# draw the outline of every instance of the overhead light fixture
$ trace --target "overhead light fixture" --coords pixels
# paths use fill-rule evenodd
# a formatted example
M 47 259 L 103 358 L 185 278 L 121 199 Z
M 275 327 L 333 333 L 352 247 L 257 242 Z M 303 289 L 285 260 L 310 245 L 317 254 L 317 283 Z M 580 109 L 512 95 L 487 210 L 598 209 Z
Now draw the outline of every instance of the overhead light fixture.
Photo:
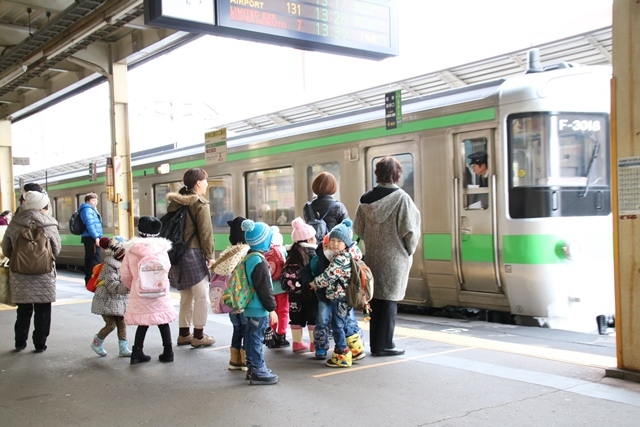
M 28 68 L 26 65 L 21 65 L 21 66 L 13 70 L 0 78 L 0 87 L 3 87 L 24 74 L 25 73 L 27 72 Z

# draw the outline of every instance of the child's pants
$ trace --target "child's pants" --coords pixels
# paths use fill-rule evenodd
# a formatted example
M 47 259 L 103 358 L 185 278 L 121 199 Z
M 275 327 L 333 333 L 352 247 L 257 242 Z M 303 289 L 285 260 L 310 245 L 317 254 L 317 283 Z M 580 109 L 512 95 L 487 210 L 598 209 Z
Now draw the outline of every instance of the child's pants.
M 237 349 L 244 349 L 243 341 L 245 337 L 245 332 L 247 320 L 243 313 L 229 313 L 229 317 L 231 322 L 233 326 L 233 330 L 231 342 L 231 347 Z
M 280 335 L 286 335 L 287 329 L 289 322 L 289 296 L 287 293 L 275 294 L 276 306 L 276 312 L 278 319 L 278 323 L 276 328 L 274 328 L 275 332 Z
M 119 340 L 127 340 L 127 334 L 126 326 L 123 316 L 103 315 L 101 316 L 105 322 L 105 326 L 97 333 L 97 337 L 101 340 L 104 340 L 117 326 L 117 334 Z
M 318 302 L 318 312 L 316 322 L 316 326 L 314 330 L 314 344 L 316 349 L 325 350 L 329 350 L 329 323 L 332 311 L 331 304 L 320 300 Z M 349 309 L 347 318 L 343 323 L 345 337 L 349 337 L 355 333 L 362 335 L 353 309 Z M 335 337 L 335 326 L 333 326 L 334 332 Z
M 269 316 L 263 317 L 246 317 L 247 321 L 245 336 L 245 349 L 247 362 L 252 373 L 258 376 L 265 376 L 269 375 L 269 371 L 266 366 L 263 353 L 263 347 L 264 333 L 269 323 Z

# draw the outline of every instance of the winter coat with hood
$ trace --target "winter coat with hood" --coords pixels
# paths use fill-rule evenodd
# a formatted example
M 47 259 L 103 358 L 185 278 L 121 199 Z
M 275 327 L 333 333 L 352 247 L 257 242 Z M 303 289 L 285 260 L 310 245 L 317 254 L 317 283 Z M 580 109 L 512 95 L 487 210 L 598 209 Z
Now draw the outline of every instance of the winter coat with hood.
M 419 211 L 408 194 L 401 189 L 394 185 L 379 185 L 361 197 L 353 225 L 353 232 L 358 235 L 365 245 L 364 260 L 371 270 L 375 281 L 374 294 L 375 299 L 391 301 L 400 301 L 404 299 L 413 255 L 420 240 L 421 220 Z
M 167 212 L 174 212 L 182 206 L 187 205 L 195 220 L 195 225 L 189 215 L 186 216 L 183 239 L 186 243 L 197 229 L 196 235 L 192 238 L 180 263 L 172 268 L 170 274 L 170 279 L 173 286 L 180 290 L 188 289 L 205 279 L 210 280 L 210 273 L 205 261 L 215 257 L 213 231 L 208 200 L 190 189 L 187 194 L 183 195 L 179 193 L 167 193 L 167 199 L 168 203 Z
M 2 242 L 2 247 L 4 255 L 10 258 L 17 243 L 18 237 L 24 228 L 28 228 L 33 224 L 44 229 L 45 234 L 50 242 L 53 255 L 57 257 L 61 249 L 61 242 L 58 230 L 58 222 L 51 216 L 38 210 L 21 209 L 13 218 L 6 230 Z M 11 272 L 9 282 L 12 294 L 12 303 L 17 304 L 42 303 L 56 302 L 56 270 L 55 265 L 52 271 L 47 273 L 35 275 L 29 275 Z
M 129 289 L 122 282 L 120 278 L 120 270 L 122 262 L 117 260 L 112 255 L 107 254 L 104 260 L 105 264 L 100 275 L 100 279 L 105 281 L 103 284 L 97 287 L 92 301 L 91 312 L 98 315 L 120 316 L 124 316 L 129 298 Z
M 334 199 L 332 195 L 321 195 L 314 199 L 311 203 L 312 210 L 320 219 L 326 212 L 327 214 L 324 220 L 327 226 L 327 230 L 330 232 L 333 227 L 349 217 L 348 212 L 344 204 Z M 309 221 L 308 215 L 306 209 L 303 209 L 304 220 Z M 331 210 L 327 213 L 328 208 Z
M 125 243 L 124 242 L 125 254 L 120 270 L 120 277 L 125 286 L 131 290 L 129 301 L 124 317 L 126 325 L 145 325 L 145 326 L 166 324 L 171 322 L 177 318 L 178 314 L 173 305 L 168 284 L 164 290 L 164 295 L 157 298 L 146 298 L 139 295 L 139 279 L 138 266 L 142 258 L 148 255 L 155 255 L 162 261 L 167 272 L 171 266 L 167 251 L 171 248 L 171 242 L 163 238 L 144 238 L 136 237 Z
M 92 239 L 101 238 L 103 237 L 103 233 L 102 222 L 101 217 L 98 211 L 94 206 L 87 202 L 85 202 L 79 206 L 78 211 L 85 227 L 85 231 L 80 235 L 83 237 L 91 237 Z
M 326 298 L 331 301 L 346 298 L 346 290 L 351 278 L 351 259 L 362 259 L 362 253 L 356 244 L 353 244 L 344 250 L 336 253 L 333 259 L 327 268 L 313 280 L 317 288 L 326 289 Z

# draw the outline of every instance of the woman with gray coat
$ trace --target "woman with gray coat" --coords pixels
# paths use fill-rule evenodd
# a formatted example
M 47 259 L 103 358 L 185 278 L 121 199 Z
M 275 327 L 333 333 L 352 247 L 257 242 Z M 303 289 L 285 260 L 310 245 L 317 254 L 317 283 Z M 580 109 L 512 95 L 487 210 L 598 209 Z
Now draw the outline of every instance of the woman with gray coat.
M 40 274 L 24 274 L 11 271 L 9 281 L 12 297 L 12 302 L 17 305 L 17 317 L 15 325 L 15 350 L 20 351 L 26 348 L 32 314 L 35 314 L 34 319 L 33 343 L 35 347 L 35 352 L 40 353 L 47 349 L 46 341 L 50 331 L 51 315 L 51 303 L 56 300 L 56 270 L 54 262 L 51 271 Z M 42 228 L 46 237 L 50 243 L 53 258 L 57 257 L 61 248 L 61 243 L 58 231 L 58 222 L 49 215 L 50 201 L 47 194 L 35 191 L 29 191 L 24 194 L 25 205 L 14 217 L 8 226 L 2 241 L 2 247 L 4 255 L 10 258 L 18 258 L 17 244 L 20 235 L 25 229 L 34 228 Z
M 402 165 L 394 157 L 386 156 L 377 163 L 375 170 L 377 186 L 362 196 L 354 220 L 353 231 L 365 244 L 364 260 L 371 269 L 374 279 L 374 294 L 371 303 L 370 343 L 372 356 L 394 356 L 404 354 L 404 350 L 395 347 L 393 340 L 397 313 L 397 303 L 404 299 L 413 256 L 420 239 L 421 222 L 420 213 L 410 196 L 397 186 L 402 173 Z

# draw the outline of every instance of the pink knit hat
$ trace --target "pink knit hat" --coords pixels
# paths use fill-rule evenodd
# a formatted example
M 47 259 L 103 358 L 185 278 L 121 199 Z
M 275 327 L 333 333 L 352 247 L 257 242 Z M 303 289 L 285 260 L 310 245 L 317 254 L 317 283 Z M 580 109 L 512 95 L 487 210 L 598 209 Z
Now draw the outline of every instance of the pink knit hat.
M 315 236 L 316 233 L 313 227 L 305 223 L 303 219 L 298 217 L 293 220 L 291 224 L 293 228 L 292 237 L 293 242 L 305 241 Z

